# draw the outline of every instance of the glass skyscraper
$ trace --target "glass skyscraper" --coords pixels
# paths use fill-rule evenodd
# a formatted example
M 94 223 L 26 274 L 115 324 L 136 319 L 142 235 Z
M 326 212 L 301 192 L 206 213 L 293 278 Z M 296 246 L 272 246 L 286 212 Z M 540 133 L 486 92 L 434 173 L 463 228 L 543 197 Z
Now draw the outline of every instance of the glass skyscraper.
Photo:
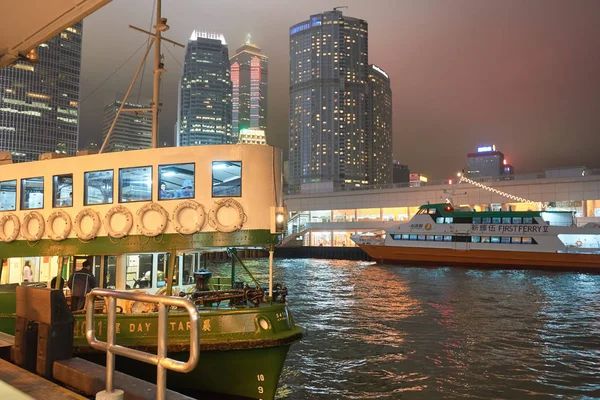
M 77 152 L 79 119 L 79 90 L 81 59 L 82 31 L 82 21 L 70 27 L 37 48 L 40 63 L 34 64 L 18 60 L 14 65 L 0 69 L 0 151 L 11 151 L 13 161 L 18 162 L 38 160 L 40 154 L 53 152 L 73 155 Z
M 324 189 L 355 187 L 369 184 L 368 169 L 369 158 L 367 141 L 366 106 L 368 87 L 368 23 L 363 20 L 344 16 L 341 11 L 334 10 L 311 16 L 308 20 L 290 27 L 290 101 L 289 152 L 290 185 L 293 190 L 299 190 L 303 184 L 319 184 Z
M 232 85 L 230 75 L 230 67 L 227 44 L 222 34 L 194 31 L 187 43 L 184 68 L 179 90 L 178 125 L 177 145 L 182 146 L 220 144 L 232 143 Z
M 268 70 L 268 57 L 262 53 L 261 48 L 251 43 L 249 35 L 248 40 L 230 59 L 231 66 L 232 94 L 232 134 L 236 142 L 241 131 L 245 129 L 258 129 L 265 132 L 267 125 L 267 92 Z
M 375 65 L 369 65 L 368 76 L 367 119 L 367 125 L 368 139 L 366 142 L 368 155 L 368 180 L 370 185 L 379 186 L 389 185 L 393 182 L 392 126 L 392 93 L 388 74 L 383 70 Z
M 152 147 L 152 117 L 151 113 L 145 112 L 121 112 L 105 148 L 105 152 L 112 152 L 144 149 L 148 149 Z M 104 109 L 103 130 L 103 140 L 105 139 L 112 124 L 118 110 L 122 103 L 122 100 L 115 100 L 106 105 Z M 125 109 L 132 109 L 148 107 L 139 104 L 125 103 Z

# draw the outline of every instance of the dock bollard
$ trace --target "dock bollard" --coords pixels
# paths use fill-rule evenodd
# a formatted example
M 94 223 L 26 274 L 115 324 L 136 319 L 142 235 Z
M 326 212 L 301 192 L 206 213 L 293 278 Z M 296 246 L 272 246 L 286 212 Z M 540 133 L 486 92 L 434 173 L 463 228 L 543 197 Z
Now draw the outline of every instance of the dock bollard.
M 110 393 L 105 390 L 101 391 L 97 393 L 95 399 L 98 400 L 123 400 L 124 398 L 124 391 L 120 389 L 113 389 Z

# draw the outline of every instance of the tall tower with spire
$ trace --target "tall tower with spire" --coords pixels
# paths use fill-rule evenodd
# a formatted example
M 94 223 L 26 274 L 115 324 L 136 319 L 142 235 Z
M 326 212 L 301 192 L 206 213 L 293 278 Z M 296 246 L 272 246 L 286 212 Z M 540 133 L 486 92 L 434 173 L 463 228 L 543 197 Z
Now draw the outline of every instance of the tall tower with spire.
M 250 33 L 248 34 L 244 45 L 238 49 L 230 59 L 232 88 L 232 136 L 234 141 L 238 138 L 241 130 L 246 129 L 254 129 L 266 131 L 267 125 L 267 92 L 268 70 L 268 57 L 262 53 L 261 48 L 252 42 Z

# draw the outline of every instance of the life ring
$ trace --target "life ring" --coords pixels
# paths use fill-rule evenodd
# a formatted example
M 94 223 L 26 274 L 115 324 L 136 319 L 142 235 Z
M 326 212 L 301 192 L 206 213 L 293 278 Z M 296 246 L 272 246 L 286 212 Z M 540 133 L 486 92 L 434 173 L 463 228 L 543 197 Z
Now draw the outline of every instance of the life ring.
M 33 211 L 25 214 L 21 228 L 21 233 L 24 238 L 29 241 L 37 241 L 41 239 L 44 233 L 45 229 L 45 224 L 43 216 L 37 211 Z M 29 231 L 29 223 L 34 218 L 38 223 L 38 229 L 35 235 L 31 235 Z
M 174 210 L 172 216 L 172 222 L 175 229 L 178 233 L 186 235 L 193 234 L 202 230 L 206 220 L 206 215 L 204 207 L 199 203 L 193 200 L 188 200 L 180 203 Z M 179 220 L 179 215 L 182 211 L 188 208 L 196 211 L 196 222 L 194 226 L 190 228 L 183 226 Z
M 576 246 L 578 247 L 582 247 L 583 243 L 581 240 L 577 240 L 579 241 L 576 241 Z
M 117 206 L 113 206 L 107 213 L 103 221 L 103 225 L 109 237 L 117 239 L 121 238 L 127 235 L 130 231 L 133 225 L 133 216 L 131 212 L 124 206 L 119 205 Z M 114 214 L 121 214 L 126 218 L 126 222 L 124 227 L 120 231 L 116 231 L 112 229 L 111 223 L 111 219 Z
M 19 234 L 21 225 L 19 220 L 17 216 L 11 212 L 7 214 L 3 214 L 0 218 L 0 241 L 10 243 L 17 239 Z M 6 223 L 10 219 L 13 223 L 13 229 L 10 235 L 6 235 L 4 228 Z
M 229 198 L 218 201 L 217 200 L 209 212 L 209 221 L 210 225 L 216 229 L 221 232 L 233 232 L 238 230 L 242 228 L 243 224 L 246 220 L 246 215 L 240 203 L 233 199 Z M 238 216 L 234 223 L 230 225 L 225 225 L 221 224 L 218 220 L 218 211 L 223 207 L 231 207 L 237 210 Z
M 57 241 L 61 241 L 67 238 L 72 228 L 72 224 L 71 219 L 69 214 L 62 210 L 58 210 L 49 215 L 47 220 L 46 229 L 46 233 L 48 237 L 52 240 Z M 53 225 L 55 218 L 61 218 L 65 221 L 65 225 L 62 232 L 58 233 L 54 232 Z
M 91 208 L 83 208 L 77 215 L 74 221 L 73 229 L 79 239 L 87 241 L 95 238 L 99 230 L 101 223 L 99 214 Z M 88 233 L 83 232 L 81 225 L 82 221 L 85 216 L 89 216 L 92 220 L 93 224 L 91 229 Z
M 153 237 L 157 236 L 162 233 L 165 229 L 167 224 L 168 218 L 168 214 L 166 210 L 160 205 L 156 203 L 148 203 L 138 209 L 136 213 L 137 217 L 137 228 L 139 232 L 145 236 L 149 237 Z M 160 215 L 160 222 L 154 230 L 150 230 L 145 227 L 143 223 L 143 218 L 145 214 L 150 211 L 157 211 Z
M 426 223 L 424 226 L 425 230 L 429 231 L 430 229 L 431 231 L 432 225 L 431 223 L 430 223 Z

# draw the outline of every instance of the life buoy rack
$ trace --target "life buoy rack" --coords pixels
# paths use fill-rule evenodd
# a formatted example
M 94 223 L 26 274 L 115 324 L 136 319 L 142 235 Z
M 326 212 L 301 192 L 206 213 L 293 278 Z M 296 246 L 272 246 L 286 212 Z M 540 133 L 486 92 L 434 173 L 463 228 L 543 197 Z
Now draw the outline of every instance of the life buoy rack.
M 188 200 L 180 203 L 173 211 L 172 218 L 172 222 L 175 229 L 178 233 L 186 235 L 193 234 L 202 230 L 206 221 L 206 213 L 204 207 L 199 203 L 193 200 Z M 196 221 L 193 227 L 184 227 L 181 223 L 179 219 L 179 214 L 185 209 L 191 209 L 196 211 Z
M 46 222 L 46 233 L 48 237 L 52 240 L 57 241 L 61 241 L 67 238 L 72 228 L 72 223 L 71 218 L 69 214 L 62 210 L 58 210 L 52 213 L 51 213 Z M 64 219 L 65 225 L 63 229 L 60 233 L 55 232 L 53 228 L 53 224 L 56 218 Z
M 90 208 L 84 208 L 79 212 L 75 218 L 73 228 L 77 237 L 82 240 L 86 241 L 91 240 L 95 238 L 100 228 L 101 222 L 99 214 L 94 210 Z M 84 217 L 91 217 L 93 224 L 91 230 L 87 233 L 83 231 L 81 224 Z
M 160 205 L 156 203 L 148 203 L 138 209 L 136 213 L 137 217 L 137 228 L 139 232 L 145 236 L 150 237 L 155 237 L 162 233 L 165 229 L 167 225 L 168 219 L 168 212 Z M 154 211 L 160 214 L 160 221 L 156 228 L 152 230 L 148 229 L 144 226 L 143 219 L 144 215 L 150 211 Z
M 19 220 L 17 216 L 11 212 L 7 214 L 3 214 L 0 218 L 0 241 L 7 243 L 10 243 L 17 239 L 19 234 L 21 225 Z M 8 220 L 11 220 L 13 223 L 13 229 L 9 236 L 5 231 L 5 225 Z
M 29 241 L 39 241 L 42 237 L 44 233 L 45 229 L 45 222 L 43 217 L 38 211 L 33 211 L 25 214 L 21 228 L 21 233 L 24 238 Z M 29 231 L 29 222 L 34 218 L 38 223 L 38 229 L 34 236 Z
M 244 222 L 246 221 L 247 217 L 240 203 L 233 199 L 229 198 L 218 201 L 217 200 L 209 212 L 209 221 L 210 225 L 216 229 L 221 232 L 233 232 L 238 230 L 242 228 Z M 224 207 L 229 207 L 234 208 L 237 212 L 237 217 L 235 221 L 230 225 L 224 225 L 219 222 L 218 218 L 218 214 L 219 210 Z
M 124 206 L 119 205 L 113 207 L 109 210 L 105 216 L 103 221 L 103 225 L 109 237 L 117 239 L 121 238 L 129 234 L 133 225 L 133 216 L 131 212 Z M 124 216 L 126 220 L 125 225 L 120 231 L 116 231 L 112 228 L 111 221 L 113 215 L 120 214 Z
M 579 241 L 576 241 L 576 246 L 578 247 L 582 247 L 583 243 L 581 240 L 577 240 Z

